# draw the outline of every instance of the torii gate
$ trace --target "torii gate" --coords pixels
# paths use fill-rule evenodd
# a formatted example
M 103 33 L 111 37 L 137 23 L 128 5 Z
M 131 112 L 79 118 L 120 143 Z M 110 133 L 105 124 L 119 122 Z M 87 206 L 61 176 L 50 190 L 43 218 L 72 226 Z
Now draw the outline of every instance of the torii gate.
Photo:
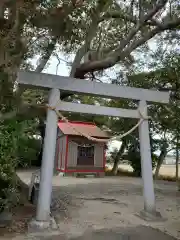
M 139 112 L 143 112 L 145 119 L 139 126 L 140 149 L 141 157 L 141 164 L 143 184 L 144 206 L 144 213 L 154 216 L 157 215 L 155 203 L 151 155 L 148 118 L 147 113 L 147 101 L 161 103 L 169 103 L 169 93 L 145 89 L 119 86 L 103 83 L 91 82 L 84 80 L 48 74 L 31 72 L 19 71 L 17 78 L 17 82 L 31 88 L 43 88 L 50 89 L 49 101 L 49 105 L 53 107 L 56 106 L 57 110 L 80 113 L 129 118 L 140 118 Z M 41 170 L 40 188 L 36 216 L 37 225 L 41 223 L 41 226 L 48 227 L 50 223 L 50 210 L 52 187 L 52 182 L 54 163 L 58 117 L 54 110 L 48 109 L 47 116 L 42 163 Z M 112 98 L 116 99 L 121 98 L 139 100 L 139 110 L 125 109 L 96 106 L 59 101 L 61 91 L 65 91 L 73 93 L 102 96 L 100 97 Z

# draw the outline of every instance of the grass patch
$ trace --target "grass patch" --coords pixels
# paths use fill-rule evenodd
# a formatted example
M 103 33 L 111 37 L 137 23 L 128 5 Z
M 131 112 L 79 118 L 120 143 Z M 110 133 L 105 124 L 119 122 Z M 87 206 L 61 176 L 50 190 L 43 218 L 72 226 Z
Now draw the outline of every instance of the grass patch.
M 135 173 L 127 170 L 121 169 L 119 168 L 116 176 L 121 176 L 132 177 L 136 177 Z M 106 176 L 113 176 L 113 172 L 112 174 L 111 169 L 106 168 L 105 173 Z
M 116 176 L 120 176 L 118 177 L 122 176 L 125 177 L 123 176 L 130 177 L 137 177 L 134 172 L 129 171 L 124 169 L 119 168 Z M 175 176 L 161 175 L 159 175 L 158 180 L 162 180 L 172 182 L 176 182 L 176 180 Z M 106 168 L 105 173 L 106 176 L 114 176 L 111 171 L 111 169 Z M 179 180 L 180 182 L 180 177 Z
M 162 180 L 172 182 L 176 182 L 176 177 L 175 176 L 171 176 L 159 175 L 158 180 Z M 179 180 L 180 182 L 180 177 Z

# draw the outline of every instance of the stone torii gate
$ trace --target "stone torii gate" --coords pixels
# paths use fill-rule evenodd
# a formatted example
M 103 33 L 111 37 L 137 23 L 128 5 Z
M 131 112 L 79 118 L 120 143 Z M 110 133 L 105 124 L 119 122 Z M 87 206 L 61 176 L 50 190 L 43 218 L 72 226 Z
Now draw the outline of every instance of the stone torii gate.
M 153 180 L 151 154 L 150 145 L 148 117 L 147 114 L 147 101 L 159 103 L 169 103 L 169 93 L 145 89 L 119 86 L 103 83 L 91 82 L 84 80 L 48 74 L 31 72 L 19 71 L 17 78 L 17 82 L 22 85 L 24 85 L 28 88 L 41 88 L 50 89 L 49 100 L 49 105 L 56 108 L 58 110 L 69 112 L 84 113 L 89 114 L 109 116 L 140 119 L 141 117 L 139 112 L 142 112 L 145 119 L 139 126 L 140 149 L 141 157 L 141 164 L 143 184 L 144 206 L 144 215 L 157 216 L 154 191 Z M 52 181 L 54 164 L 54 160 L 56 141 L 58 117 L 54 110 L 48 109 L 47 114 L 46 126 L 44 143 L 43 156 L 41 170 L 40 188 L 37 209 L 36 219 L 37 225 L 40 225 L 45 228 L 50 226 L 50 210 L 52 187 Z M 121 98 L 131 99 L 139 101 L 139 109 L 136 110 L 128 109 L 113 108 L 101 106 L 96 106 L 59 101 L 61 92 L 66 92 L 90 95 L 116 99 Z

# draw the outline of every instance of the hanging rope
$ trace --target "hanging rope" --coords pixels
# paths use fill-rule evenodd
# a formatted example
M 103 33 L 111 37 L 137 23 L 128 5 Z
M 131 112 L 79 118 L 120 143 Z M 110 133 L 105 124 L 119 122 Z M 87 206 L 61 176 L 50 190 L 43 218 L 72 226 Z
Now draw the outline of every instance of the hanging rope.
M 87 134 L 80 131 L 70 123 L 68 119 L 65 117 L 64 117 L 62 113 L 56 109 L 56 105 L 55 107 L 48 105 L 46 105 L 48 109 L 55 111 L 58 117 L 68 124 L 69 127 L 73 130 L 79 135 L 86 138 L 91 141 L 106 143 L 106 142 L 114 140 L 120 140 L 124 137 L 128 135 L 134 131 L 144 120 L 147 120 L 151 117 L 145 117 L 141 111 L 139 109 L 140 119 L 137 124 L 130 129 L 130 130 L 125 133 L 121 135 L 118 135 L 108 139 L 102 139 L 93 137 Z

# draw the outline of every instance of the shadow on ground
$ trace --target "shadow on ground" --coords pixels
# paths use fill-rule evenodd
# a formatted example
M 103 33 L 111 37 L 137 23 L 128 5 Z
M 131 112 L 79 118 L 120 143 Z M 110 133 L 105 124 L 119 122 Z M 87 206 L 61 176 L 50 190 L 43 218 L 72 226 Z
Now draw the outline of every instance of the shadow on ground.
M 154 239 L 161 240 L 178 240 L 173 237 L 166 234 L 156 229 L 150 227 L 144 226 L 136 226 L 138 227 L 118 228 L 117 228 L 110 230 L 105 229 L 93 231 L 88 230 L 90 231 L 85 232 L 82 236 L 74 237 L 67 238 L 62 236 L 47 237 L 41 237 L 38 239 L 43 240 L 60 240 L 58 239 L 64 240 L 68 240 L 66 239 L 73 240 L 111 240 L 150 240 Z

